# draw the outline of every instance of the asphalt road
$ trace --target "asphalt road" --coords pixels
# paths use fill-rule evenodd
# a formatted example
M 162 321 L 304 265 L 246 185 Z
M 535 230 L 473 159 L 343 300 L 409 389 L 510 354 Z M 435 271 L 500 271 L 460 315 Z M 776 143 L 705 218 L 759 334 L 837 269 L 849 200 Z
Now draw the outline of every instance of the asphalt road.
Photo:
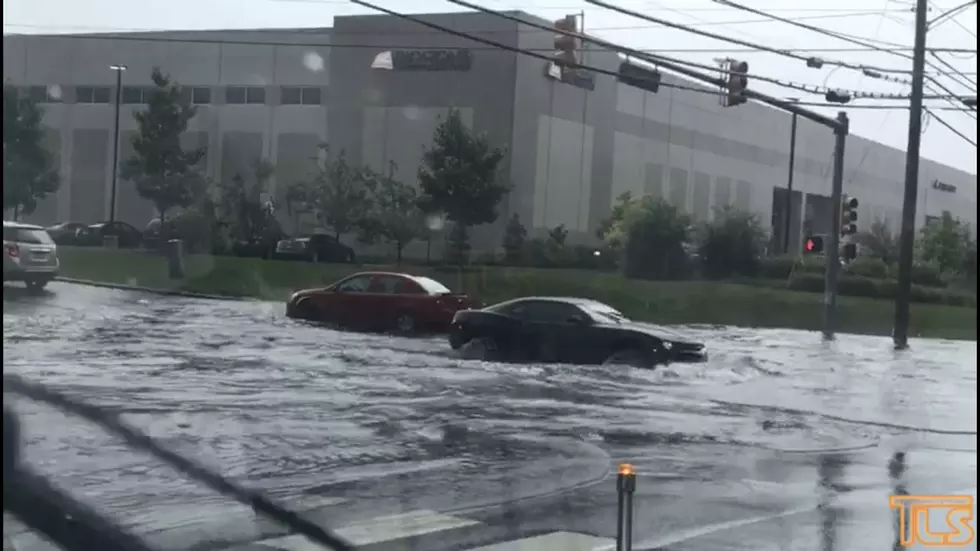
M 124 418 L 177 449 L 254 488 L 261 489 L 370 549 L 428 551 L 482 548 L 493 551 L 592 550 L 611 544 L 616 524 L 615 466 L 629 461 L 637 471 L 634 548 L 677 551 L 764 550 L 873 551 L 896 548 L 896 515 L 888 506 L 889 494 L 976 494 L 977 344 L 946 341 L 914 341 L 909 352 L 895 353 L 886 339 L 844 336 L 829 345 L 810 332 L 699 327 L 687 329 L 709 344 L 713 358 L 708 364 L 644 371 L 537 365 L 514 366 L 457 359 L 443 341 L 341 333 L 286 320 L 280 304 L 186 299 L 54 283 L 40 296 L 13 286 L 4 286 L 4 368 L 123 413 Z M 150 458 L 129 450 L 94 427 L 34 404 L 14 401 L 25 420 L 28 461 L 105 512 L 171 549 L 314 549 Z M 23 550 L 46 549 L 23 534 L 11 540 Z M 5 536 L 17 530 L 5 521 Z

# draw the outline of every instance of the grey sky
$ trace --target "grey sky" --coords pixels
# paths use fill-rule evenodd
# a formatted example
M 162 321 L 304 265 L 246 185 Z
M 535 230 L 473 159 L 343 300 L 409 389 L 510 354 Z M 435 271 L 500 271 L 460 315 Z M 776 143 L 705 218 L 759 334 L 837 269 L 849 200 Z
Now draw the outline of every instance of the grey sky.
M 332 26 L 333 16 L 371 13 L 344 0 L 169 0 L 165 2 L 114 0 L 4 0 L 4 33 L 53 33 L 187 29 Z M 846 69 L 807 69 L 802 63 L 766 53 L 728 53 L 739 47 L 654 25 L 596 8 L 577 0 L 471 0 L 493 10 L 520 9 L 549 19 L 584 10 L 588 32 L 635 48 L 663 50 L 666 55 L 711 64 L 712 58 L 728 56 L 749 60 L 752 73 L 813 85 L 901 94 L 909 92 L 906 85 L 878 81 Z M 911 0 L 795 0 L 791 2 L 739 0 L 744 5 L 865 39 L 909 46 L 913 40 Z M 739 11 L 708 0 L 615 0 L 611 2 L 665 19 L 779 48 L 855 48 L 853 45 Z M 923 156 L 976 174 L 977 150 L 935 120 L 928 120 L 922 144 Z M 908 111 L 851 110 L 852 132 L 904 150 L 907 138 Z M 977 50 L 975 4 L 953 20 L 946 21 L 930 33 L 929 46 Z M 878 52 L 822 52 L 813 55 L 857 64 L 906 69 L 912 64 L 905 58 Z M 375 0 L 387 8 L 410 13 L 459 11 L 453 4 L 439 0 Z M 943 111 L 937 114 L 975 142 L 978 122 L 963 112 Z M 943 54 L 944 59 L 976 82 L 977 62 L 976 54 Z M 755 81 L 753 88 L 786 97 L 801 97 L 800 93 Z M 957 94 L 976 95 L 976 83 L 966 87 L 947 77 L 941 81 Z M 963 3 L 959 0 L 930 1 L 933 15 Z M 713 49 L 709 52 L 678 52 L 682 49 Z M 823 101 L 819 96 L 810 96 L 811 101 Z

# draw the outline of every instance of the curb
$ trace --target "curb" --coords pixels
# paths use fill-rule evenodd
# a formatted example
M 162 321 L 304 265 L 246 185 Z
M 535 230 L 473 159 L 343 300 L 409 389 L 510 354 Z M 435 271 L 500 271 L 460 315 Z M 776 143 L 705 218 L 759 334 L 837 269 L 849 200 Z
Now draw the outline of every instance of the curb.
M 121 290 L 143 292 L 162 295 L 212 300 L 237 301 L 248 301 L 256 299 L 245 297 L 240 297 L 225 295 L 208 294 L 177 290 L 172 290 L 105 282 L 57 276 L 54 281 L 74 284 Z

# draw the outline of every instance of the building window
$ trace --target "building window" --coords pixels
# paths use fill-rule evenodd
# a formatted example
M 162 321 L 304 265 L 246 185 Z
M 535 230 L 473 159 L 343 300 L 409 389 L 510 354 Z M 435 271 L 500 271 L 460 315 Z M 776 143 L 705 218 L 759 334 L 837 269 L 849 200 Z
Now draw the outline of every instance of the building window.
M 183 86 L 181 89 L 181 96 L 183 100 L 188 101 L 192 104 L 197 105 L 206 105 L 211 103 L 211 91 L 210 87 L 204 86 Z
M 226 90 L 226 103 L 231 104 L 265 104 L 265 87 L 257 87 L 229 86 Z
M 281 104 L 286 105 L 322 105 L 322 90 L 317 87 L 306 87 L 284 86 L 281 90 Z
M 52 95 L 50 86 L 29 86 L 27 89 L 27 95 L 30 101 L 38 103 L 60 103 L 62 98 Z
M 126 104 L 140 104 L 147 103 L 148 95 L 144 93 L 144 89 L 140 87 L 123 87 L 121 94 L 121 103 Z
M 86 104 L 106 104 L 110 103 L 110 88 L 98 86 L 80 86 L 76 88 L 76 102 Z

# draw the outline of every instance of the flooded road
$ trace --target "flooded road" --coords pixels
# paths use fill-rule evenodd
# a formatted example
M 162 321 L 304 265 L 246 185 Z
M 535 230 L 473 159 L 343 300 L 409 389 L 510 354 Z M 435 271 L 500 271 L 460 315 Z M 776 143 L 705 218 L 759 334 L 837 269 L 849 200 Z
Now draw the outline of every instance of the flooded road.
M 590 535 L 596 542 L 580 549 L 599 549 L 615 532 L 615 465 L 628 460 L 638 472 L 635 549 L 872 551 L 895 548 L 894 512 L 887 507 L 889 494 L 976 493 L 976 342 L 914 341 L 909 352 L 895 353 L 887 339 L 847 336 L 823 344 L 816 333 L 703 327 L 685 329 L 709 344 L 709 364 L 673 366 L 652 371 L 548 365 L 520 366 L 458 360 L 442 339 L 411 339 L 336 332 L 285 320 L 281 304 L 185 299 L 56 283 L 38 297 L 11 286 L 4 289 L 4 369 L 125 414 L 124 418 L 176 449 L 253 488 L 261 489 L 335 527 L 345 527 L 355 543 L 381 545 L 377 518 L 420 513 L 454 524 L 431 539 L 414 533 L 411 546 L 378 548 L 419 550 L 464 549 L 565 532 Z M 219 549 L 235 543 L 282 535 L 277 527 L 255 522 L 240 507 L 185 479 L 154 459 L 129 450 L 94 427 L 35 404 L 15 402 L 25 421 L 27 460 L 90 503 L 173 549 Z

